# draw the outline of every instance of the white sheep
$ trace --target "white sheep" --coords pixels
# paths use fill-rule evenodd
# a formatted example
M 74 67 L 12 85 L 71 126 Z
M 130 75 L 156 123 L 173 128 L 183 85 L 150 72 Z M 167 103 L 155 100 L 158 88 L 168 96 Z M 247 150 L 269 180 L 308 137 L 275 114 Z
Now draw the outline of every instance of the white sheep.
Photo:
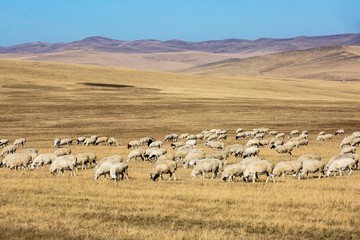
M 284 139 L 285 137 L 285 133 L 278 133 L 275 137 L 275 138 L 280 139 Z
M 139 149 L 135 149 L 131 151 L 128 155 L 127 162 L 133 159 L 135 160 L 139 158 L 143 161 L 144 161 L 144 157 L 145 151 L 143 149 L 137 148 Z
M 201 174 L 203 179 L 205 178 L 205 173 L 212 172 L 213 174 L 211 178 L 213 179 L 216 178 L 219 171 L 222 170 L 223 166 L 221 161 L 217 159 L 207 158 L 206 159 L 196 160 L 192 161 L 192 163 L 190 163 L 194 165 L 193 171 L 192 169 L 191 175 L 193 179 L 196 178 L 197 175 Z
M 319 155 L 315 154 L 305 154 L 307 155 L 303 155 L 298 158 L 297 161 L 302 162 L 306 160 L 316 160 L 321 161 L 321 157 Z
M 221 142 L 217 141 L 206 141 L 204 145 L 210 147 L 210 148 L 223 149 L 225 148 L 225 144 Z
M 74 176 L 76 176 L 76 170 L 77 172 L 76 165 L 76 156 L 72 155 L 63 155 L 65 156 L 60 156 L 54 159 L 50 167 L 50 171 L 53 175 L 62 173 L 63 175 L 65 170 L 70 170 L 71 172 L 70 174 Z
M 149 146 L 151 148 L 161 148 L 163 146 L 163 142 L 161 141 L 156 141 L 152 142 Z
M 100 163 L 95 167 L 94 172 L 94 180 L 97 180 L 100 176 L 104 176 L 105 179 L 106 177 L 106 175 L 110 175 L 110 169 L 114 164 L 119 163 L 114 161 L 108 160 L 109 161 L 104 161 Z
M 353 137 L 351 136 L 346 136 L 348 137 L 344 137 L 340 144 L 340 148 L 342 148 L 346 146 L 351 146 L 351 142 L 353 139 Z
M 87 146 L 91 145 L 95 145 L 96 143 L 96 141 L 98 137 L 95 135 L 93 136 L 92 136 L 88 138 L 84 141 L 84 144 Z
M 188 169 L 190 161 L 195 160 L 203 159 L 205 158 L 205 154 L 203 150 L 199 149 L 194 149 L 190 150 L 183 160 L 183 167 Z
M 215 150 L 217 151 L 213 151 L 208 157 L 209 158 L 213 158 L 218 159 L 222 161 L 224 166 L 228 165 L 227 164 L 227 159 L 229 156 L 229 152 L 226 150 Z
M 294 136 L 299 136 L 300 135 L 300 131 L 298 130 L 292 130 L 289 135 L 288 138 L 292 138 Z
M 34 159 L 33 160 L 30 167 L 32 169 L 38 168 L 39 166 L 48 165 L 46 164 L 51 164 L 53 160 L 57 157 L 55 154 L 51 154 L 51 153 L 49 154 L 40 154 Z
M 221 178 L 224 182 L 227 181 L 234 181 L 236 177 L 241 177 L 243 174 L 243 172 L 246 168 L 250 162 L 241 162 L 239 163 L 228 165 L 224 168 L 222 173 Z
M 355 160 L 351 158 L 341 158 L 335 160 L 327 167 L 326 176 L 330 176 L 331 172 L 334 172 L 334 177 L 336 174 L 336 172 L 339 172 L 339 175 L 342 176 L 342 172 L 346 170 L 349 170 L 349 176 L 352 172 L 352 169 L 355 165 Z
M 3 160 L 3 165 L 5 162 L 6 167 L 10 168 L 11 169 L 18 169 L 22 168 L 23 169 L 27 168 L 30 163 L 31 163 L 32 158 L 29 154 L 25 154 L 15 153 L 14 154 L 10 154 L 6 156 Z
M 274 176 L 282 176 L 283 181 L 285 177 L 285 175 L 289 175 L 298 176 L 299 180 L 300 178 L 300 172 L 302 168 L 302 162 L 298 161 L 294 160 L 296 161 L 282 161 L 277 163 L 274 168 L 272 173 L 273 173 Z
M 325 162 L 317 160 L 306 160 L 301 163 L 303 164 L 302 168 L 300 177 L 301 176 L 305 175 L 307 179 L 308 178 L 308 174 L 311 173 L 315 173 L 319 172 L 319 178 L 326 175 L 325 174 L 324 170 L 325 168 Z
M 352 146 L 348 146 L 350 147 L 345 147 L 341 149 L 341 154 L 345 154 L 350 153 L 355 154 L 356 152 L 356 147 Z
M 243 132 L 243 128 L 237 128 L 236 133 L 237 134 L 241 132 Z
M 320 140 L 321 141 L 332 140 L 333 136 L 333 134 L 326 134 L 322 135 L 317 135 L 319 136 L 315 139 L 318 141 Z
M 335 134 L 336 135 L 340 135 L 345 133 L 345 130 L 344 129 L 340 129 L 336 131 Z
M 172 142 L 177 141 L 178 137 L 178 135 L 174 133 L 170 134 L 169 134 L 165 136 L 164 141 L 168 142 Z
M 57 156 L 70 155 L 71 153 L 71 149 L 69 148 L 58 148 L 60 149 L 56 149 L 54 152 L 55 155 Z
M 1 139 L 0 142 L 0 146 L 7 146 L 9 141 L 8 139 Z
M 17 148 L 15 145 L 9 145 L 5 147 L 4 147 L 1 153 L 0 154 L 1 157 L 3 157 L 9 154 L 15 153 Z
M 159 149 L 155 149 L 151 151 L 149 155 L 146 155 L 145 153 L 145 158 L 147 158 L 149 160 L 155 160 L 162 155 L 163 155 L 167 153 L 167 150 L 163 148 L 157 148 Z
M 197 140 L 195 139 L 189 139 L 191 140 L 187 140 L 185 143 L 185 145 L 189 146 L 196 147 L 197 144 Z
M 185 140 L 189 135 L 188 133 L 183 133 L 185 134 L 182 134 L 177 138 Z
M 191 140 L 197 140 L 197 138 L 195 134 L 192 134 L 188 135 L 185 139 L 186 141 Z
M 117 140 L 118 139 L 116 139 L 113 137 L 109 137 L 107 141 L 107 145 L 112 146 L 119 146 L 119 144 Z
M 127 146 L 128 149 L 133 148 L 134 149 L 140 147 L 141 143 L 139 140 L 133 140 L 129 142 Z
M 276 152 L 277 152 L 280 157 L 283 153 L 284 154 L 292 155 L 293 146 L 291 145 L 278 145 L 274 147 Z
M 243 132 L 240 132 L 236 134 L 235 138 L 236 140 L 240 139 L 244 139 L 246 136 L 247 135 Z
M 128 165 L 124 163 L 114 163 L 110 168 L 110 175 L 111 179 L 115 181 L 121 180 L 125 177 L 124 176 L 128 179 L 129 179 L 128 172 Z
M 98 137 L 95 142 L 95 145 L 98 145 L 104 143 L 106 144 L 108 140 L 108 138 L 106 137 Z
M 167 154 L 162 155 L 158 157 L 157 162 L 156 160 L 155 164 L 160 163 L 165 163 L 167 161 L 175 161 L 175 156 L 172 154 L 171 153 L 167 153 Z
M 175 161 L 166 161 L 165 163 L 161 163 L 155 164 L 150 174 L 150 179 L 154 181 L 155 181 L 159 178 L 161 181 L 163 178 L 163 174 L 168 174 L 170 175 L 168 180 L 171 180 L 172 177 L 175 182 L 176 180 L 176 175 L 177 165 Z
M 259 156 L 260 149 L 258 147 L 254 146 L 251 147 L 247 148 L 244 149 L 246 150 L 244 150 L 242 155 L 243 159 L 244 159 L 248 157 L 255 156 Z
M 87 138 L 84 136 L 80 137 L 78 137 L 77 140 L 76 144 L 84 144 L 84 143 Z
M 175 142 L 171 143 L 171 147 L 174 149 L 178 149 L 180 147 L 185 145 L 185 142 L 183 141 L 177 141 L 179 142 Z
M 67 146 L 71 145 L 73 140 L 71 139 L 64 139 L 56 138 L 54 141 L 54 147 L 56 148 L 60 147 L 64 145 L 69 145 Z
M 21 145 L 22 146 L 24 146 L 26 142 L 26 139 L 24 138 L 20 138 L 15 140 L 13 145 L 15 145 L 17 147 Z
M 248 141 L 245 146 L 246 148 L 254 146 L 259 147 L 260 143 L 260 139 L 252 139 L 248 140 Z
M 235 155 L 236 151 L 241 147 L 243 146 L 240 144 L 232 144 L 234 145 L 230 145 L 227 150 L 230 156 L 233 155 Z
M 272 173 L 274 168 L 273 164 L 266 160 L 263 160 L 259 161 L 251 162 L 246 168 L 243 172 L 243 179 L 244 177 L 245 181 L 248 181 L 248 179 L 251 175 L 253 183 L 255 182 L 258 177 L 258 175 L 265 174 L 266 174 L 267 178 L 266 179 L 266 184 L 268 181 L 270 177 L 275 184 L 275 180 L 274 177 Z
M 355 147 L 360 145 L 360 137 L 354 137 L 351 141 L 351 146 L 354 146 Z
M 140 138 L 139 143 L 140 141 L 140 146 L 144 145 L 149 146 L 153 141 L 154 143 L 155 139 L 151 137 L 142 137 L 144 138 Z

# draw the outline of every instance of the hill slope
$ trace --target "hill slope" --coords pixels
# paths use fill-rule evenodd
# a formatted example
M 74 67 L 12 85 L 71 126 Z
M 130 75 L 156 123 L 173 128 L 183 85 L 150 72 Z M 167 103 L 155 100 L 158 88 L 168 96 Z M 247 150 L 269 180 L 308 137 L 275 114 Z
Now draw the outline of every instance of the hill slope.
M 360 47 L 352 46 L 335 46 L 331 47 L 324 47 L 305 50 L 277 53 L 240 59 L 241 58 L 234 58 L 202 65 L 192 68 L 183 71 L 200 74 L 231 75 L 229 76 L 274 76 L 288 78 L 321 79 L 334 80 L 360 80 Z

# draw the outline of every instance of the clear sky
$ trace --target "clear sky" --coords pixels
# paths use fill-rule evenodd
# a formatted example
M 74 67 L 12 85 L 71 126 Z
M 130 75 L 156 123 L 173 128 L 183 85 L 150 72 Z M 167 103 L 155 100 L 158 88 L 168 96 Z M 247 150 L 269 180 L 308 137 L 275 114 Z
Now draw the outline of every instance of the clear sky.
M 0 46 L 8 46 L 27 42 L 40 41 L 55 43 L 79 40 L 91 36 L 102 36 L 122 40 L 155 39 L 161 40 L 180 39 L 190 41 L 197 41 L 232 38 L 255 39 L 263 37 L 276 38 L 285 38 L 299 36 L 306 36 L 325 35 L 360 32 L 360 0 L 0 0 Z

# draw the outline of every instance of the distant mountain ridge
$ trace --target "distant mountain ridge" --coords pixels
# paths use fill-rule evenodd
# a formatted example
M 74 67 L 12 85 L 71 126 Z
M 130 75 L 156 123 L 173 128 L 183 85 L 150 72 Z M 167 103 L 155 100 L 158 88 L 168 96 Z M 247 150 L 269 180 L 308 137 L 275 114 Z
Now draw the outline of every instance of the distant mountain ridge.
M 196 51 L 212 53 L 245 53 L 268 52 L 276 52 L 293 51 L 319 47 L 340 45 L 341 46 L 349 45 L 354 46 L 360 46 L 360 34 L 340 34 L 336 35 L 320 36 L 306 37 L 302 36 L 293 38 L 278 39 L 272 38 L 262 38 L 255 40 L 231 39 L 203 41 L 201 42 L 191 42 L 174 39 L 174 40 L 163 41 L 148 39 L 132 41 L 124 41 L 98 36 L 90 37 L 77 41 L 66 43 L 58 43 L 36 42 L 26 43 L 8 47 L 0 47 L 0 53 L 6 54 L 11 53 L 48 53 L 75 50 L 89 50 L 102 52 L 121 53 L 147 53 L 170 52 L 177 52 Z

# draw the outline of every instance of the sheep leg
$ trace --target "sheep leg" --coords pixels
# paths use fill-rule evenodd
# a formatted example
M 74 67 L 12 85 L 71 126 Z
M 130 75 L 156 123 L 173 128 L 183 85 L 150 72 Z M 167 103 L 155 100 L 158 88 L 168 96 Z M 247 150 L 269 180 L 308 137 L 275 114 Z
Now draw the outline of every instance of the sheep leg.
M 177 180 L 176 175 L 177 174 L 173 173 L 173 180 L 176 181 Z
M 172 172 L 169 173 L 169 177 L 168 181 L 170 181 L 172 176 Z
M 352 172 L 352 168 L 350 166 L 349 168 L 349 172 L 348 176 L 350 176 Z

